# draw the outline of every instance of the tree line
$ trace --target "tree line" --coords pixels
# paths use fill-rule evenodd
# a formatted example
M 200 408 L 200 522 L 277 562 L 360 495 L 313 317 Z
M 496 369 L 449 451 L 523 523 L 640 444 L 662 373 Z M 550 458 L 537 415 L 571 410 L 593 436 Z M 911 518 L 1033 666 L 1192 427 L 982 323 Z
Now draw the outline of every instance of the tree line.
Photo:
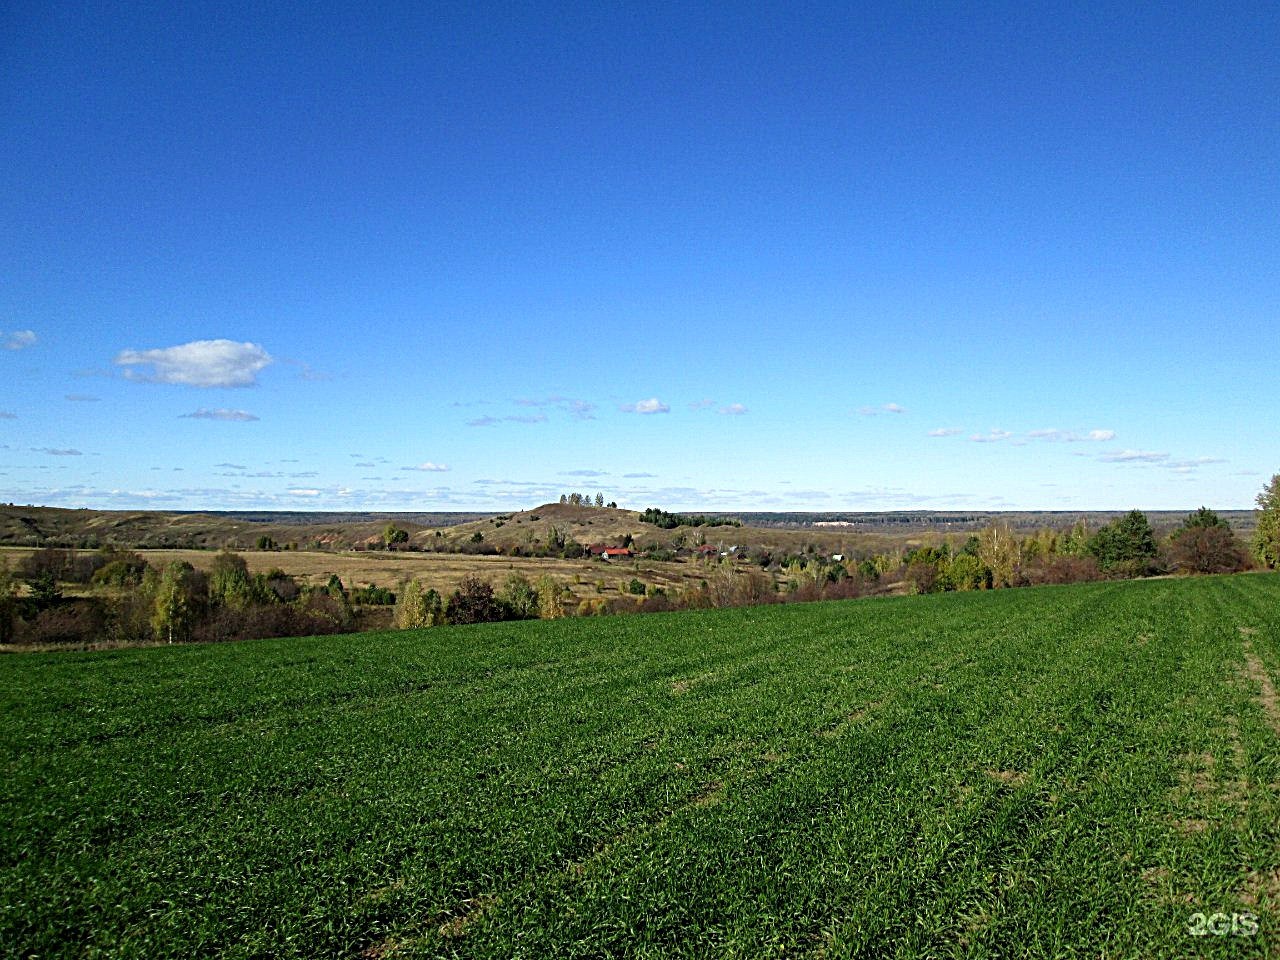
M 223 550 L 206 573 L 181 560 L 153 566 L 135 552 L 107 547 L 90 554 L 50 547 L 25 556 L 14 571 L 0 562 L 0 643 L 137 643 L 226 640 L 342 632 L 361 628 L 361 612 L 372 606 L 394 606 L 393 624 L 404 629 L 442 625 L 861 597 L 874 593 L 967 591 L 1177 573 L 1222 573 L 1280 566 L 1280 477 L 1277 473 L 1258 496 L 1259 519 L 1251 545 L 1241 544 L 1227 521 L 1205 506 L 1190 514 L 1169 537 L 1157 539 L 1145 514 L 1136 509 L 1093 531 L 1083 525 L 1018 537 L 1004 524 L 989 526 L 957 547 L 947 543 L 858 557 L 748 553 L 716 558 L 696 584 L 678 592 L 646 585 L 636 577 L 619 583 L 616 597 L 584 597 L 547 575 L 534 582 L 514 572 L 499 587 L 470 576 L 447 596 L 418 581 L 404 581 L 395 592 L 376 586 L 348 590 L 336 575 L 322 585 L 303 585 L 279 569 L 251 575 L 242 556 Z M 89 596 L 64 598 L 61 584 L 85 585 Z M 557 537 L 557 548 L 567 549 L 567 538 Z

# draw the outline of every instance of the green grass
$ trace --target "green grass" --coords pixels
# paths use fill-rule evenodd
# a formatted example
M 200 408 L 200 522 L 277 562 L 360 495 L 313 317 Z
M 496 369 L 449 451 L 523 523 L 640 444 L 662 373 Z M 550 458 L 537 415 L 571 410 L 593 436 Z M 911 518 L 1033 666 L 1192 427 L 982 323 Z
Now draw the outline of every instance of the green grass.
M 1024 590 L 129 651 L 0 657 L 0 952 L 18 956 L 231 957 L 1064 957 L 1266 956 L 1280 935 L 1280 735 L 1263 702 L 1260 673 L 1280 677 L 1280 577 L 1259 575 Z M 1191 937 L 1186 926 L 1195 912 L 1256 915 L 1259 934 Z

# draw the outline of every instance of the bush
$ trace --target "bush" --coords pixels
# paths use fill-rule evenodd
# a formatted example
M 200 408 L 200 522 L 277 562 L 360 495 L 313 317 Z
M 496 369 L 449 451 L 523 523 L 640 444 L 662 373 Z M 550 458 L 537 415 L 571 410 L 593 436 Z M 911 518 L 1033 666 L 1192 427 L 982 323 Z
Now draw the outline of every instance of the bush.
M 539 601 L 538 592 L 526 576 L 514 571 L 506 579 L 499 599 L 507 608 L 508 615 L 514 619 L 536 619 L 539 615 Z
M 364 605 L 387 606 L 396 604 L 396 594 L 382 586 L 371 585 L 356 588 L 351 591 L 351 601 L 356 604 Z
M 38 612 L 31 621 L 22 624 L 16 638 L 21 642 L 32 644 L 64 644 L 87 645 L 106 640 L 106 616 L 103 606 L 95 600 L 74 600 L 63 602 Z
M 509 618 L 505 606 L 495 597 L 492 585 L 474 576 L 465 577 L 459 587 L 450 597 L 445 613 L 447 621 L 452 624 L 468 624 L 500 621 Z
M 147 561 L 137 553 L 117 553 L 107 562 L 93 573 L 91 581 L 95 587 L 123 589 L 140 585 L 148 568 Z
M 1170 557 L 1175 570 L 1208 574 L 1237 572 L 1248 568 L 1248 557 L 1227 525 L 1189 526 L 1177 532 L 1170 541 Z
M 1055 584 L 1066 584 L 1102 580 L 1104 576 L 1095 558 L 1089 555 L 1063 555 L 1059 554 L 1040 558 L 1022 566 L 1020 573 L 1020 583 L 1026 585 Z

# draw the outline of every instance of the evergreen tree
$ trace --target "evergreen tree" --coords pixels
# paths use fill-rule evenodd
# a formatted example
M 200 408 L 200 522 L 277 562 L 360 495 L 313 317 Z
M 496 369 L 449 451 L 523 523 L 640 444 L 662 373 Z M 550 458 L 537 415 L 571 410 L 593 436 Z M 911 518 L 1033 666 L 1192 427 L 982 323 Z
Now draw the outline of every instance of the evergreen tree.
M 1143 572 L 1137 568 L 1145 569 L 1157 555 L 1154 533 L 1145 514 L 1135 509 L 1124 516 L 1101 528 L 1089 541 L 1089 552 L 1095 556 L 1101 568 L 1108 571 L 1121 565 L 1128 565 L 1135 568 L 1133 572 Z

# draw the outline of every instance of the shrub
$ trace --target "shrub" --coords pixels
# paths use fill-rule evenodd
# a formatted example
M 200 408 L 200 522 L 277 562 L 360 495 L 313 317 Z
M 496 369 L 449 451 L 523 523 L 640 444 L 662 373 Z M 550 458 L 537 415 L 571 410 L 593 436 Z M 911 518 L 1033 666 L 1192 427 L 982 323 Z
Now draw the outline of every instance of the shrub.
M 495 597 L 492 585 L 474 576 L 467 576 L 449 598 L 445 613 L 447 621 L 452 624 L 468 624 L 499 621 L 507 618 L 507 612 L 504 605 Z
M 396 603 L 396 594 L 386 588 L 375 585 L 355 588 L 351 592 L 352 603 L 364 605 L 389 606 Z
M 503 586 L 499 599 L 508 609 L 508 615 L 514 619 L 536 619 L 539 614 L 539 603 L 538 592 L 528 578 L 517 572 L 513 572 L 507 578 Z
M 31 621 L 23 624 L 18 638 L 23 642 L 33 644 L 65 644 L 88 645 L 106 639 L 106 616 L 102 605 L 94 600 L 74 600 L 61 603 L 40 611 Z
M 1207 573 L 1226 573 L 1235 572 L 1248 568 L 1247 556 L 1228 526 L 1224 525 L 1188 526 L 1177 532 L 1170 540 L 1170 558 L 1175 569 L 1186 572 Z

